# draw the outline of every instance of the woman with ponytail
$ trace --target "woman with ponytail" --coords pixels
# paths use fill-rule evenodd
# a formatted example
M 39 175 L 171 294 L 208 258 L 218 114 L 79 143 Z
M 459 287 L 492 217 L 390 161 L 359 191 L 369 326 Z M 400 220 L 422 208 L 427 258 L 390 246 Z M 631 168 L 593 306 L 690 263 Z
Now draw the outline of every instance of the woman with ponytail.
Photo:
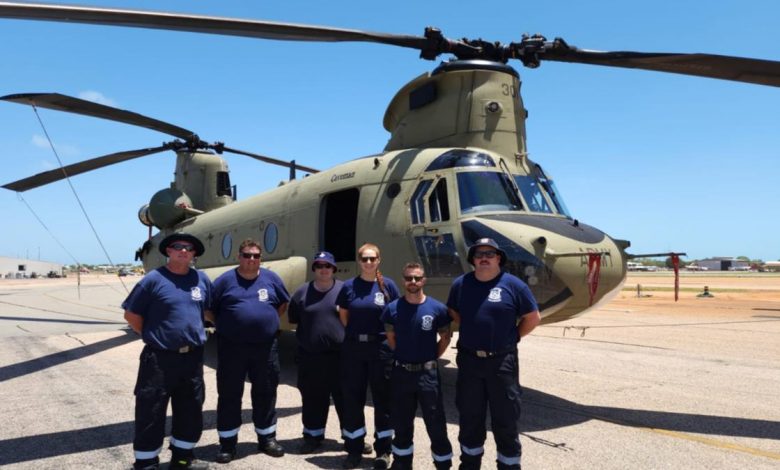
M 389 419 L 390 397 L 389 373 L 392 367 L 392 352 L 387 344 L 384 327 L 380 317 L 386 305 L 400 296 L 399 290 L 394 282 L 380 273 L 379 266 L 381 261 L 379 247 L 368 242 L 359 248 L 357 261 L 360 269 L 360 275 L 345 281 L 337 299 L 340 318 L 345 327 L 345 338 L 342 346 L 341 379 L 344 403 L 344 418 L 342 431 L 348 456 L 343 463 L 343 468 L 357 468 L 360 464 L 366 433 L 364 409 L 366 401 L 366 389 L 370 386 L 374 409 L 375 438 L 374 447 L 376 454 L 373 469 L 385 469 L 390 467 L 391 442 L 393 434 Z

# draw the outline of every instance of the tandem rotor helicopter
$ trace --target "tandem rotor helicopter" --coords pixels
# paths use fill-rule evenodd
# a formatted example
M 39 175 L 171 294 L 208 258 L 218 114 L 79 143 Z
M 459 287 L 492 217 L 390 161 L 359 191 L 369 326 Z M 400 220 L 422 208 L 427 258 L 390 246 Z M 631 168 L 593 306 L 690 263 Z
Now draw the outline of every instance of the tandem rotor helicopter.
M 434 60 L 443 54 L 453 57 L 403 86 L 388 105 L 383 124 L 390 137 L 383 151 L 322 170 L 233 148 L 219 142 L 205 142 L 193 131 L 135 113 L 55 93 L 28 93 L 3 96 L 2 100 L 122 122 L 169 134 L 175 139 L 159 146 L 112 153 L 3 185 L 8 190 L 23 191 L 109 165 L 169 150 L 176 153 L 175 177 L 170 187 L 159 190 L 139 212 L 140 221 L 149 228 L 149 238 L 136 253 L 147 270 L 165 263 L 155 247 L 171 231 L 186 231 L 200 237 L 208 247 L 197 266 L 212 277 L 234 266 L 236 246 L 246 237 L 258 238 L 263 243 L 264 265 L 279 273 L 288 287 L 298 286 L 309 276 L 307 257 L 321 248 L 335 253 L 341 277 L 354 276 L 356 247 L 368 240 L 383 248 L 383 271 L 396 274 L 407 261 L 418 260 L 426 267 L 429 294 L 445 299 L 453 278 L 470 269 L 465 256 L 468 246 L 482 236 L 496 239 L 508 255 L 506 269 L 527 282 L 538 300 L 544 323 L 568 320 L 615 296 L 625 280 L 627 260 L 637 257 L 626 252 L 630 245 L 572 217 L 549 174 L 529 156 L 526 145 L 526 112 L 520 92 L 520 75 L 508 62 L 512 60 L 536 69 L 544 60 L 658 71 L 780 87 L 780 62 L 705 54 L 690 54 L 588 51 L 534 34 L 508 44 L 480 40 L 451 40 L 436 28 L 426 28 L 422 37 L 221 17 L 62 5 L 0 2 L 0 18 L 52 21 L 182 31 L 275 40 L 374 43 L 417 50 L 423 59 Z M 222 153 L 236 153 L 290 169 L 290 180 L 272 190 L 238 201 Z M 306 178 L 296 179 L 297 171 L 310 173 Z

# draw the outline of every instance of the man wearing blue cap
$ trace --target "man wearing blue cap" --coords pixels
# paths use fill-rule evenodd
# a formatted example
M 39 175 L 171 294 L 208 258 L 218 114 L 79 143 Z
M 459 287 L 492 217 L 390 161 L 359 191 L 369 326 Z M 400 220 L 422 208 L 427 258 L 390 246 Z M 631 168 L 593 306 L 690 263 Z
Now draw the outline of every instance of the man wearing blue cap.
M 336 299 L 344 283 L 334 277 L 337 266 L 333 255 L 325 250 L 314 255 L 311 266 L 314 277 L 312 281 L 304 284 L 293 293 L 288 311 L 289 323 L 297 324 L 296 333 L 298 344 L 296 359 L 298 370 L 297 385 L 302 397 L 302 417 L 304 442 L 299 451 L 304 454 L 312 453 L 320 446 L 324 438 L 331 397 L 340 421 L 343 415 L 343 399 L 339 380 L 340 374 L 340 351 L 344 336 L 344 327 L 339 318 Z
M 159 252 L 167 258 L 167 264 L 148 273 L 134 288 L 122 305 L 125 310 L 124 317 L 135 332 L 140 334 L 145 345 L 140 357 L 139 371 L 135 391 L 135 436 L 132 444 L 135 456 L 134 470 L 156 470 L 159 466 L 159 457 L 164 441 L 166 413 L 169 401 L 172 401 L 172 426 L 170 442 L 172 453 L 169 469 L 208 469 L 207 463 L 193 461 L 193 450 L 202 433 L 202 406 L 205 396 L 203 377 L 203 348 L 206 338 L 203 322 L 204 313 L 210 301 L 212 284 L 205 275 L 191 267 L 194 258 L 203 254 L 205 250 L 201 241 L 192 235 L 184 233 L 173 233 L 159 243 Z
M 520 389 L 517 343 L 537 326 L 541 319 L 537 304 L 529 288 L 521 279 L 501 270 L 507 260 L 506 254 L 492 238 L 480 238 L 469 249 L 467 259 L 475 267 L 474 271 L 460 276 L 453 282 L 447 303 L 451 317 L 460 325 L 457 356 L 458 374 L 456 384 L 456 404 L 460 417 L 458 438 L 461 448 L 461 470 L 479 469 L 484 451 L 486 413 L 489 404 L 493 434 L 497 448 L 497 469 L 520 469 L 521 449 L 517 424 L 520 414 Z

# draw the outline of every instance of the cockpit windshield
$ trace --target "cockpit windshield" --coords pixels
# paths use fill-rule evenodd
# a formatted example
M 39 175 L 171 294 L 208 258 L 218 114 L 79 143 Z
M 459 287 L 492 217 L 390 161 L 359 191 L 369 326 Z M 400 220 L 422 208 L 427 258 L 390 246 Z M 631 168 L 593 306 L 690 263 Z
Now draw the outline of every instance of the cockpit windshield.
M 522 210 L 522 205 L 508 176 L 504 173 L 483 171 L 457 173 L 457 179 L 458 191 L 460 203 L 460 210 L 462 214 L 490 211 L 517 211 Z

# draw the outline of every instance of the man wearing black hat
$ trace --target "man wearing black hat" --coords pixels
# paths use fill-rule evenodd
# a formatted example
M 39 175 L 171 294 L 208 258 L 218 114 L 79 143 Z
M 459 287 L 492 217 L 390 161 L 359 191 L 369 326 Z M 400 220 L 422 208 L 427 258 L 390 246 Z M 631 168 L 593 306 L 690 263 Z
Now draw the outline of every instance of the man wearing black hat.
M 220 446 L 216 459 L 218 463 L 228 463 L 235 457 L 239 430 L 242 423 L 242 401 L 245 379 L 251 381 L 252 418 L 258 442 L 258 450 L 272 457 L 282 457 L 285 451 L 276 438 L 277 415 L 276 410 L 277 389 L 279 381 L 280 365 L 278 354 L 277 334 L 280 328 L 280 317 L 285 313 L 289 299 L 289 295 L 279 275 L 261 266 L 261 245 L 252 239 L 246 239 L 240 245 L 238 251 L 238 267 L 222 274 L 214 281 L 212 310 L 206 314 L 208 319 L 215 318 L 218 341 L 217 387 L 218 391 L 217 424 Z
M 134 469 L 157 470 L 165 433 L 165 423 L 168 401 L 172 401 L 172 427 L 170 445 L 172 452 L 170 469 L 206 469 L 209 464 L 193 461 L 193 450 L 202 433 L 202 406 L 205 396 L 203 377 L 203 349 L 206 339 L 203 323 L 203 315 L 211 299 L 211 283 L 205 275 L 191 267 L 194 258 L 203 254 L 205 250 L 200 240 L 190 234 L 174 233 L 160 241 L 159 251 L 168 258 L 167 264 L 148 273 L 134 288 L 122 305 L 125 310 L 125 318 L 134 331 L 141 334 L 145 346 L 141 354 L 138 377 L 135 389 L 135 435 L 133 443 L 135 458 Z
M 340 351 L 344 336 L 344 327 L 339 318 L 336 300 L 344 282 L 333 277 L 337 268 L 334 256 L 328 252 L 324 251 L 314 254 L 311 266 L 314 276 L 313 281 L 304 284 L 292 295 L 288 312 L 288 318 L 291 324 L 297 324 L 296 335 L 298 342 L 296 361 L 298 368 L 297 385 L 302 397 L 302 419 L 304 443 L 299 451 L 304 454 L 312 453 L 320 446 L 324 438 L 331 396 L 340 422 L 343 415 L 343 401 L 340 382 Z
M 520 414 L 520 394 L 517 343 L 537 326 L 541 319 L 537 304 L 529 288 L 523 281 L 501 269 L 507 261 L 507 255 L 492 238 L 481 238 L 468 249 L 468 261 L 475 267 L 474 271 L 460 276 L 453 282 L 447 304 L 451 316 L 460 326 L 457 357 L 458 373 L 456 384 L 456 403 L 460 417 L 459 441 L 461 448 L 461 470 L 480 469 L 486 435 L 485 421 L 488 404 L 490 408 L 492 428 L 497 448 L 497 469 L 520 469 L 521 448 L 517 424 Z

